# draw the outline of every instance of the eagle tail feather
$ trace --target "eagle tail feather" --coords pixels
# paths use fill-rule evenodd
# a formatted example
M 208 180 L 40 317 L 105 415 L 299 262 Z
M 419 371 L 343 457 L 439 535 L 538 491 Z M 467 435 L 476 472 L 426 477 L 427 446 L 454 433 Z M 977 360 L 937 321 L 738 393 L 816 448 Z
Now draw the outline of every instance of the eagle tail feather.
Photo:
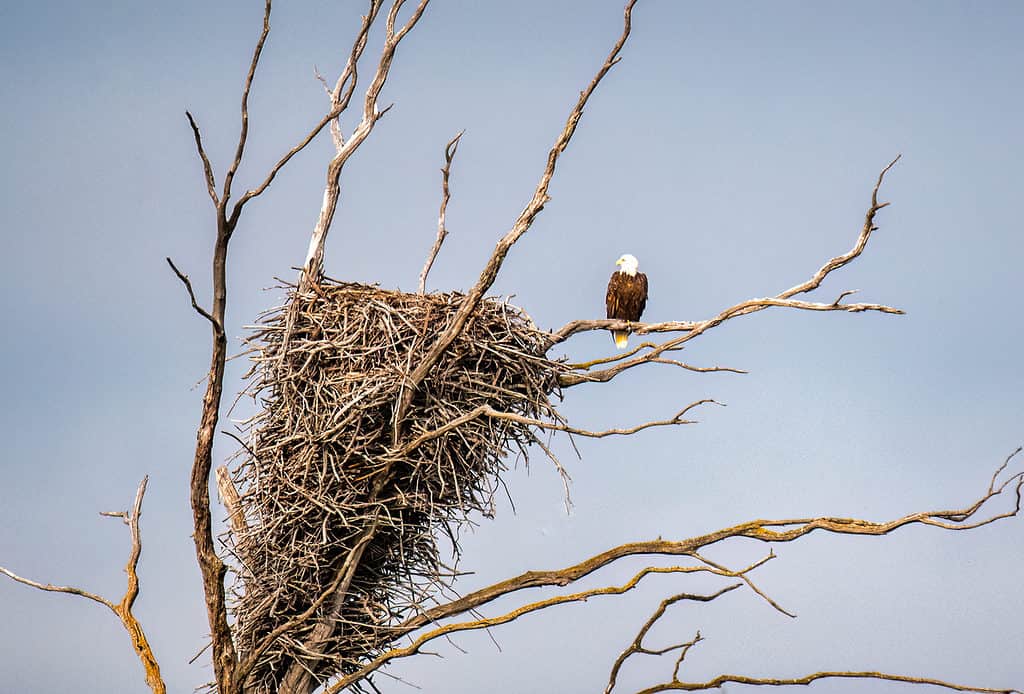
M 628 338 L 629 334 L 628 331 L 613 330 L 612 333 L 617 349 L 625 349 L 628 345 Z

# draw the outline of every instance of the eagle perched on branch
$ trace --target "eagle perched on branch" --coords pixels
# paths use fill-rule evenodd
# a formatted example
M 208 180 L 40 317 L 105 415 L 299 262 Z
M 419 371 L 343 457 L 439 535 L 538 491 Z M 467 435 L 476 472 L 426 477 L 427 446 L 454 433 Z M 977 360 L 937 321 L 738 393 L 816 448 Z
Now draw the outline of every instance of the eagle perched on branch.
M 638 272 L 638 259 L 632 255 L 624 254 L 616 262 L 618 269 L 612 274 L 607 287 L 606 300 L 607 318 L 635 322 L 639 321 L 644 310 L 648 296 L 648 282 L 646 274 Z M 613 330 L 612 334 L 617 348 L 624 349 L 628 346 L 629 330 Z

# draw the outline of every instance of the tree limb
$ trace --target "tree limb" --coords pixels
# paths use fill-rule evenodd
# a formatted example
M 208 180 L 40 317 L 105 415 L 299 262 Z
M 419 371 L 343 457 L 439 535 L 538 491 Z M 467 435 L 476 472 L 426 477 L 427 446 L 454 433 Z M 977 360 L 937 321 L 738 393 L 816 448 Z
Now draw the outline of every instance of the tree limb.
M 245 204 L 251 199 L 259 196 L 268 188 L 282 168 L 298 153 L 304 149 L 329 124 L 335 124 L 338 118 L 347 107 L 351 94 L 351 90 L 342 98 L 332 99 L 331 109 L 304 137 L 273 165 L 263 181 L 255 188 L 248 191 L 236 202 L 230 217 L 231 223 L 236 223 Z M 353 47 L 344 72 L 339 80 L 335 93 L 339 94 L 344 79 L 354 90 L 356 73 L 355 66 L 365 47 L 369 31 L 382 4 L 382 0 L 370 0 L 370 10 L 362 19 L 361 27 L 353 43 Z
M 241 100 L 241 122 L 239 136 L 234 157 L 224 177 L 222 197 L 226 205 L 230 196 L 232 183 L 236 172 L 241 162 L 247 140 L 249 115 L 248 110 L 248 99 L 252 84 L 262 51 L 270 30 L 269 22 L 272 6 L 272 0 L 265 0 L 262 32 L 256 44 L 247 75 L 245 79 Z
M 1024 472 L 1016 472 L 997 485 L 994 480 L 983 495 L 970 505 L 962 509 L 916 512 L 888 521 L 878 522 L 849 518 L 827 517 L 750 521 L 685 540 L 652 540 L 622 544 L 570 566 L 558 570 L 530 571 L 478 590 L 412 617 L 395 627 L 396 639 L 430 624 L 477 609 L 499 598 L 527 589 L 552 586 L 566 586 L 625 557 L 646 555 L 673 556 L 692 556 L 706 562 L 697 552 L 703 549 L 733 538 L 747 538 L 769 543 L 791 542 L 815 531 L 844 535 L 883 536 L 905 526 L 917 524 L 933 526 L 948 530 L 968 530 L 1020 514 L 1021 492 L 1024 482 Z M 985 505 L 1008 489 L 1014 490 L 1015 502 L 1011 510 L 970 522 Z M 1007 462 L 996 473 L 1004 472 Z M 785 612 L 770 600 L 773 607 Z
M 169 256 L 166 260 L 173 271 L 182 282 L 187 290 L 193 309 L 200 315 L 211 323 L 215 330 L 222 329 L 215 318 L 207 311 L 201 307 L 198 303 L 189 277 L 180 271 L 173 262 Z
M 843 304 L 840 300 L 851 292 L 845 292 L 832 303 L 811 302 L 791 298 L 817 289 L 827 276 L 860 256 L 877 227 L 874 222 L 877 212 L 890 204 L 878 202 L 878 193 L 886 173 L 900 160 L 899 155 L 881 171 L 872 192 L 871 201 L 860 234 L 851 250 L 826 262 L 810 279 L 772 297 L 752 299 L 727 308 L 713 318 L 696 322 L 672 322 L 646 325 L 612 320 L 575 320 L 550 334 L 548 350 L 580 332 L 598 329 L 627 329 L 640 334 L 655 332 L 679 331 L 685 333 L 659 344 L 646 353 L 606 369 L 584 373 L 567 373 L 560 376 L 559 382 L 562 388 L 589 382 L 606 382 L 628 369 L 660 359 L 664 352 L 677 349 L 687 342 L 731 319 L 773 307 L 780 307 L 818 311 L 845 311 L 852 312 L 875 311 L 892 314 L 903 314 L 902 310 L 885 305 L 865 303 Z
M 621 586 L 610 586 L 592 589 L 530 603 L 500 616 L 444 625 L 419 636 L 408 646 L 391 650 L 379 656 L 354 673 L 345 676 L 326 688 L 324 694 L 333 694 L 362 679 L 389 661 L 414 655 L 419 652 L 425 644 L 438 638 L 457 632 L 484 629 L 514 621 L 523 615 L 560 605 L 585 601 L 593 597 L 605 595 L 620 595 L 630 591 L 645 577 L 654 573 L 671 573 L 692 571 L 695 567 L 670 567 L 659 569 L 649 567 L 642 570 Z M 742 583 L 736 583 L 722 589 L 711 595 L 681 594 L 678 599 L 707 602 L 715 599 L 723 594 L 742 587 Z
M 166 694 L 166 687 L 161 675 L 159 665 L 141 625 L 132 612 L 133 607 L 139 593 L 140 587 L 137 570 L 142 550 L 142 544 L 139 526 L 143 500 L 149 477 L 145 476 L 139 485 L 131 512 L 102 512 L 103 516 L 121 518 L 129 527 L 131 543 L 131 548 L 125 570 L 127 577 L 127 587 L 124 595 L 118 605 L 96 594 L 74 587 L 40 583 L 17 575 L 4 567 L 0 567 L 0 572 L 17 582 L 45 591 L 71 594 L 86 598 L 105 606 L 113 612 L 119 619 L 131 638 L 132 644 L 145 670 L 147 684 L 155 694 Z
M 808 685 L 818 680 L 831 679 L 866 679 L 928 685 L 955 691 L 989 694 L 1022 694 L 1021 690 L 1010 688 L 987 688 L 958 684 L 936 679 L 869 671 L 823 671 L 795 678 L 760 678 L 738 675 L 726 674 L 720 675 L 706 682 L 696 683 L 673 681 L 641 690 L 636 694 L 653 694 L 666 691 L 696 691 L 718 689 L 727 684 L 732 683 L 756 686 L 787 686 Z
M 208 193 L 214 206 L 218 206 L 220 202 L 217 195 L 215 181 L 210 161 L 203 145 L 200 130 L 190 111 L 185 112 L 193 133 L 198 155 L 199 155 L 203 165 L 205 181 L 207 186 Z
M 340 190 L 340 176 L 344 165 L 371 133 L 376 123 L 390 107 L 380 110 L 377 103 L 381 91 L 387 79 L 395 53 L 400 42 L 417 23 L 425 10 L 429 0 L 421 0 L 406 23 L 396 31 L 397 15 L 406 0 L 394 0 L 385 22 L 385 38 L 376 72 L 365 94 L 362 119 L 328 165 L 327 177 L 321 211 L 311 236 L 299 290 L 306 290 L 322 276 L 324 245 L 337 207 Z M 369 25 L 382 5 L 381 0 L 375 0 L 371 5 L 371 11 L 364 20 L 364 30 L 357 39 L 355 48 L 332 96 L 333 107 L 331 112 L 337 117 L 347 106 L 355 85 L 356 67 L 364 45 Z M 348 85 L 348 90 L 342 93 L 343 85 Z
M 18 575 L 4 567 L 0 566 L 0 572 L 17 582 L 43 591 L 65 593 L 83 597 L 103 605 L 116 612 L 116 606 L 110 601 L 96 594 L 71 586 L 60 586 L 38 582 Z

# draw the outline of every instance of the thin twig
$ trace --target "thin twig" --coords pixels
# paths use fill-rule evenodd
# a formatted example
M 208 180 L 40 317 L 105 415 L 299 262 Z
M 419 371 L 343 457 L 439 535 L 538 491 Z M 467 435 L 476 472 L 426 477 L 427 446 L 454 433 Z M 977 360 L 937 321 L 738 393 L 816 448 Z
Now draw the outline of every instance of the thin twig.
M 466 131 L 462 130 L 448 143 L 445 149 L 445 166 L 441 169 L 442 175 L 442 198 L 439 211 L 437 235 L 419 278 L 418 293 L 424 294 L 427 276 L 435 260 L 448 233 L 446 226 L 446 211 L 450 196 L 449 182 L 451 165 L 454 159 L 461 138 Z
M 220 329 L 218 321 L 207 311 L 201 307 L 198 303 L 189 277 L 180 271 L 175 265 L 169 256 L 165 259 L 173 271 L 186 287 L 192 306 L 196 312 L 211 323 L 215 329 Z
M 201 134 L 198 126 L 194 118 L 190 112 L 186 111 L 187 118 L 193 132 L 195 144 L 203 166 L 205 180 L 207 187 L 208 193 L 215 207 L 219 206 L 220 202 L 217 195 L 216 186 L 211 164 L 202 142 Z

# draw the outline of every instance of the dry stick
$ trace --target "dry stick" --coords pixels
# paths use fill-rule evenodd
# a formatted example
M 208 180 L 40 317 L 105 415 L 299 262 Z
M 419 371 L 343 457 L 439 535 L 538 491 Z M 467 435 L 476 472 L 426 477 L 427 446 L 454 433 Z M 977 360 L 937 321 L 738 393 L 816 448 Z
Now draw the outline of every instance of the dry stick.
M 418 294 L 425 294 L 425 285 L 428 274 L 435 260 L 448 233 L 446 226 L 446 211 L 450 196 L 449 184 L 450 168 L 457 150 L 459 142 L 466 130 L 462 130 L 453 139 L 449 141 L 445 149 L 445 166 L 441 169 L 442 177 L 442 197 L 439 214 L 437 234 L 433 245 L 419 277 Z
M 775 609 L 781 613 L 791 618 L 796 618 L 797 615 L 783 608 L 775 601 L 765 593 L 747 576 L 746 571 L 738 574 L 752 591 L 761 597 Z M 725 567 L 706 558 L 697 552 L 693 552 L 692 556 L 709 566 L 724 571 Z M 768 559 L 774 558 L 774 552 L 769 555 Z
M 952 530 L 968 530 L 1019 514 L 1021 506 L 1021 490 L 1024 485 L 1024 471 L 1011 476 L 998 486 L 994 486 L 970 506 L 963 509 L 913 513 L 888 522 L 875 522 L 857 519 L 829 517 L 773 520 L 755 520 L 685 540 L 677 541 L 660 539 L 619 545 L 571 566 L 556 570 L 531 571 L 470 593 L 458 599 L 428 610 L 395 627 L 396 638 L 417 630 L 429 624 L 476 609 L 499 598 L 525 589 L 549 586 L 566 586 L 622 558 L 641 555 L 690 556 L 702 549 L 732 538 L 748 538 L 770 543 L 794 541 L 817 530 L 844 535 L 884 536 L 906 525 L 921 524 Z M 1016 496 L 1014 509 L 973 523 L 966 523 L 990 500 L 998 496 L 1012 485 Z
M 658 345 L 652 342 L 643 342 L 628 350 L 619 354 L 602 357 L 584 362 L 570 363 L 565 364 L 567 368 L 574 371 L 587 371 L 596 366 L 624 361 L 645 349 L 655 349 Z M 658 358 L 655 362 L 676 365 L 683 369 L 701 373 L 722 372 L 741 374 L 748 374 L 745 370 L 729 367 L 718 366 L 706 367 L 698 367 L 680 361 Z M 653 332 L 662 326 L 671 325 L 683 325 L 679 323 L 635 324 L 625 321 L 614 321 L 615 325 L 611 329 L 617 330 L 630 328 L 634 325 L 641 325 L 645 327 L 647 332 Z M 687 323 L 687 329 L 691 329 L 694 323 Z M 678 328 L 670 328 L 674 332 Z
M 710 602 L 725 593 L 739 588 L 743 584 L 732 584 L 711 595 L 703 596 L 696 596 L 686 593 L 680 593 L 664 598 L 656 609 L 641 627 L 631 644 L 617 657 L 612 666 L 604 694 L 610 694 L 616 685 L 618 676 L 622 666 L 629 657 L 637 653 L 652 655 L 660 655 L 678 649 L 683 650 L 683 656 L 688 646 L 695 644 L 700 638 L 699 633 L 693 641 L 655 650 L 646 649 L 642 644 L 643 640 L 650 630 L 661 618 L 672 604 L 685 600 L 696 600 L 704 602 Z
M 831 311 L 837 310 L 853 312 L 876 311 L 893 314 L 902 314 L 902 310 L 879 304 L 842 304 L 837 300 L 829 304 L 796 300 L 791 297 L 815 290 L 829 274 L 851 262 L 861 255 L 876 227 L 874 222 L 877 212 L 890 204 L 878 202 L 878 194 L 885 176 L 899 160 L 899 155 L 879 173 L 872 192 L 871 201 L 859 236 L 851 250 L 826 262 L 809 280 L 782 292 L 774 297 L 754 299 L 730 307 L 711 319 L 694 323 L 682 322 L 645 325 L 626 323 L 627 327 L 638 333 L 679 330 L 686 333 L 660 344 L 644 355 L 619 363 L 612 367 L 594 372 L 562 374 L 559 385 L 566 387 L 588 382 L 606 382 L 627 369 L 659 359 L 663 353 L 677 348 L 729 319 L 763 310 L 770 307 L 786 307 L 804 310 Z M 581 320 L 571 322 L 551 334 L 548 349 L 585 330 L 620 328 L 624 323 L 605 320 Z
M 1015 689 L 998 689 L 961 685 L 935 679 L 891 674 L 872 671 L 825 671 L 797 678 L 758 678 L 736 675 L 725 674 L 703 683 L 682 682 L 679 678 L 679 672 L 683 661 L 691 648 L 704 640 L 699 631 L 691 641 L 658 649 L 650 649 L 643 646 L 643 639 L 654 625 L 664 616 L 667 607 L 681 598 L 677 595 L 665 599 L 641 628 L 631 644 L 618 656 L 612 668 L 605 694 L 611 694 L 622 666 L 627 659 L 635 654 L 660 655 L 676 650 L 680 651 L 674 666 L 672 680 L 643 690 L 641 694 L 673 690 L 692 691 L 717 689 L 728 683 L 735 683 L 759 686 L 786 686 L 807 685 L 819 679 L 853 678 L 883 680 L 936 686 L 958 691 L 1006 694 L 1023 694 Z M 739 575 L 750 585 L 745 571 Z M 738 584 L 728 588 L 736 588 Z
M 223 504 L 228 512 L 228 516 L 232 531 L 236 537 L 242 537 L 248 530 L 241 504 L 240 496 L 231 478 L 227 467 L 222 465 L 215 469 L 216 484 Z
M 131 512 L 102 512 L 103 516 L 121 518 L 129 527 L 131 542 L 131 548 L 125 570 L 127 577 L 127 586 L 124 596 L 118 604 L 100 596 L 78 588 L 40 583 L 17 575 L 5 568 L 0 567 L 0 572 L 19 583 L 45 591 L 65 593 L 84 597 L 107 607 L 118 617 L 131 638 L 133 647 L 145 669 L 147 686 L 156 694 L 165 694 L 166 688 L 161 675 L 158 663 L 141 625 L 131 611 L 139 593 L 140 584 L 137 571 L 142 549 L 142 543 L 139 527 L 143 500 L 149 477 L 145 476 L 139 485 Z
M 683 682 L 676 680 L 641 690 L 636 694 L 651 694 L 668 691 L 697 691 L 718 689 L 727 684 L 732 683 L 756 686 L 805 686 L 822 679 L 867 679 L 929 685 L 956 691 L 986 694 L 1022 694 L 1021 690 L 1010 688 L 987 688 L 958 684 L 936 679 L 916 677 L 871 671 L 823 671 L 796 678 L 760 678 L 728 674 L 720 675 L 711 680 L 700 683 Z
M 397 457 L 403 457 L 423 443 L 440 436 L 480 416 L 484 416 L 511 421 L 553 431 L 559 431 L 594 438 L 602 438 L 613 435 L 631 435 L 648 428 L 696 423 L 695 421 L 682 419 L 684 415 L 694 408 L 707 403 L 722 404 L 710 399 L 703 399 L 689 404 L 669 419 L 650 421 L 628 428 L 616 428 L 599 431 L 593 431 L 527 417 L 509 412 L 502 412 L 494 409 L 488 405 L 479 406 L 470 412 L 452 420 L 440 428 L 424 433 L 402 448 Z
M 558 159 L 571 141 L 586 104 L 602 79 L 620 59 L 619 55 L 629 36 L 631 29 L 631 13 L 637 0 L 630 0 L 624 10 L 623 31 L 601 67 L 579 98 L 569 115 L 566 124 L 549 153 L 544 171 L 531 199 L 506 235 L 499 241 L 478 280 L 468 293 L 450 326 L 437 340 L 416 368 L 409 376 L 405 394 L 396 410 L 392 424 L 393 430 L 393 442 L 396 446 L 401 436 L 401 428 L 405 415 L 417 389 L 448 347 L 458 336 L 495 280 L 511 247 L 530 229 L 534 220 L 549 200 L 547 191 L 554 174 Z
M 198 304 L 189 276 L 180 271 L 173 262 L 170 257 L 166 257 L 166 261 L 171 268 L 184 285 L 188 293 L 193 309 L 203 317 L 209 321 L 214 327 L 218 326 L 217 320 Z

